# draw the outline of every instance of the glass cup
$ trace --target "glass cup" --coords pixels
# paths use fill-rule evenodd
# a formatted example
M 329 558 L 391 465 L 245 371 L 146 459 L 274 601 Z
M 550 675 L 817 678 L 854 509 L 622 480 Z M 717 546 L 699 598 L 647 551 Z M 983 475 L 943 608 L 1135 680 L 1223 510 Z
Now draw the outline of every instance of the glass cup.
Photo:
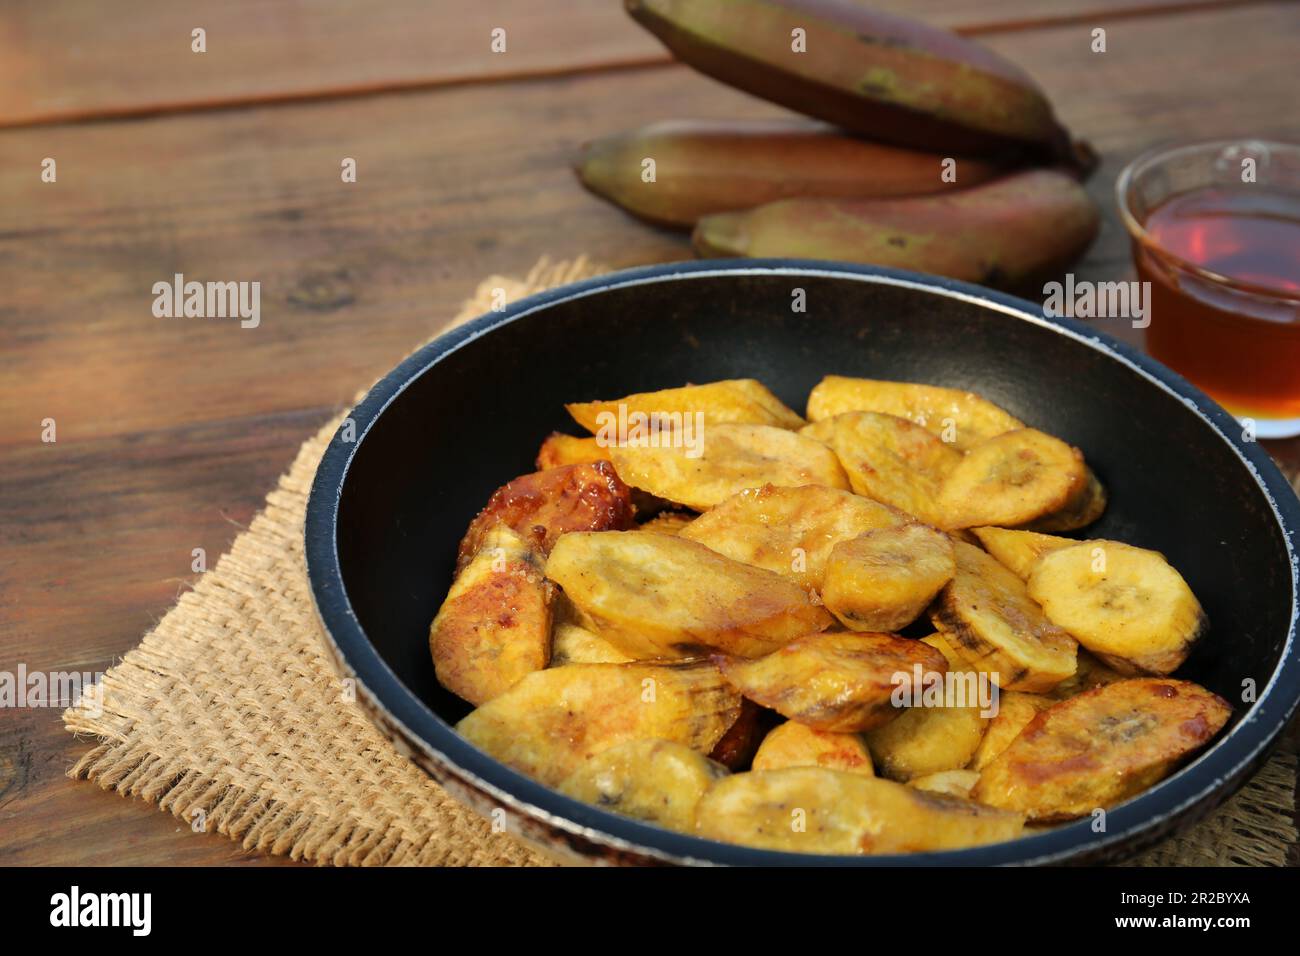
M 1300 145 L 1251 140 L 1225 140 L 1151 150 L 1136 159 L 1121 172 L 1116 185 L 1119 210 L 1130 235 L 1138 279 L 1148 284 L 1147 351 L 1206 391 L 1264 439 L 1300 435 Z

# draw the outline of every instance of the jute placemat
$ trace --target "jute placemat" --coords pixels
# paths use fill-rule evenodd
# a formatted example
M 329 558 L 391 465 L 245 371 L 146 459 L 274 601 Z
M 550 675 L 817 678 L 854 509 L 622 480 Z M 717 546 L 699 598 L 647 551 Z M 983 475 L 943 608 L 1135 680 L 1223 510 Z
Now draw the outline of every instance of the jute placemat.
M 341 684 L 325 651 L 306 582 L 302 538 L 306 500 L 317 463 L 344 413 L 305 443 L 259 514 L 232 547 L 118 665 L 106 672 L 95 706 L 81 705 L 64 712 L 67 730 L 99 739 L 69 774 L 153 803 L 195 829 L 223 833 L 245 847 L 324 865 L 541 865 L 548 861 L 454 801 L 389 744 L 356 705 L 345 703 Z M 1296 754 L 1280 753 L 1236 796 L 1211 817 L 1140 858 L 1144 864 L 1281 864 L 1296 833 L 1293 824 Z M 487 311 L 503 289 L 508 300 L 605 271 L 585 260 L 552 264 L 543 259 L 522 281 L 496 276 L 485 280 L 451 325 Z

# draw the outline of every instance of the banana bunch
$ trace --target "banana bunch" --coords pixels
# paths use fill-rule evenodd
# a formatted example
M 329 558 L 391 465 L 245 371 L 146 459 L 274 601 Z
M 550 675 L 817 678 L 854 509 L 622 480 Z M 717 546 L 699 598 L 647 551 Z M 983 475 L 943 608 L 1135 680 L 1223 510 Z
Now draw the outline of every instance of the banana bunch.
M 1088 145 L 1073 142 L 1041 90 L 1022 70 L 982 47 L 940 29 L 838 0 L 624 0 L 630 15 L 659 38 L 678 59 L 708 76 L 811 117 L 807 120 L 663 122 L 589 143 L 575 165 L 583 185 L 649 223 L 693 231 L 694 248 L 702 256 L 796 256 L 895 266 L 1014 290 L 1063 267 L 1085 250 L 1098 231 L 1099 213 L 1079 182 L 1097 163 Z

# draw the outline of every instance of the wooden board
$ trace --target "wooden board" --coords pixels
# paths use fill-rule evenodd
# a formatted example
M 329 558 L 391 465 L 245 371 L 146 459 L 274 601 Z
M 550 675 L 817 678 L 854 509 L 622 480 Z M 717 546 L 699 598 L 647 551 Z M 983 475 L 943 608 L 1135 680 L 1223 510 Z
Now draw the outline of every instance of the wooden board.
M 330 96 L 597 69 L 663 61 L 668 56 L 657 41 L 630 21 L 617 0 L 564 0 L 562 16 L 553 3 L 470 0 L 386 0 L 370 4 L 346 0 L 231 0 L 200 6 L 166 0 L 137 0 L 110 13 L 100 0 L 12 0 L 0 16 L 0 126 Z M 1109 25 L 1119 18 L 1201 6 L 1224 6 L 1230 0 L 1031 0 L 876 0 L 872 5 L 968 33 L 987 33 L 1064 21 Z M 192 30 L 205 29 L 206 53 L 192 51 Z M 492 30 L 505 29 L 505 52 L 492 51 Z
M 440 325 L 483 275 L 525 271 L 543 251 L 560 258 L 591 251 L 617 267 L 688 256 L 682 237 L 643 226 L 580 190 L 566 164 L 582 139 L 666 116 L 762 116 L 776 110 L 675 66 L 655 66 L 336 100 L 0 132 L 0 437 L 0 658 L 39 670 L 102 670 L 133 646 L 190 580 L 193 547 L 214 559 L 248 521 L 304 436 Z M 1052 94 L 1065 120 L 1104 151 L 1104 165 L 1089 187 L 1106 213 L 1104 234 L 1076 272 L 1081 278 L 1112 279 L 1129 273 L 1128 249 L 1109 195 L 1115 172 L 1136 152 L 1159 140 L 1241 132 L 1298 137 L 1294 96 L 1300 23 L 1295 5 L 1260 5 L 1129 18 L 1109 26 L 1109 53 L 1091 54 L 1087 22 L 991 34 L 984 41 L 1026 66 Z M 63 732 L 57 710 L 0 712 L 0 863 L 255 862 L 222 837 L 194 835 L 171 818 L 62 776 L 86 745 Z M 219 320 L 154 319 L 150 286 L 178 271 L 197 279 L 261 279 L 263 325 L 247 331 Z M 1295 468 L 1300 465 L 1300 441 L 1268 445 Z M 341 157 L 358 158 L 359 182 L 340 183 Z M 58 158 L 58 183 L 39 182 L 42 157 Z M 40 444 L 40 421 L 57 419 L 59 442 Z M 1007 10 L 989 3 L 985 23 Z

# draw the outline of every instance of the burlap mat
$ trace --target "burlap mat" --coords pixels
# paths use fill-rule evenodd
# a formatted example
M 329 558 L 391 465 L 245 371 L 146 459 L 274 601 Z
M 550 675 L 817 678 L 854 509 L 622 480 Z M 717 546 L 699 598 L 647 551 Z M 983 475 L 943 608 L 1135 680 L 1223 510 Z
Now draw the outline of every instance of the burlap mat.
M 342 687 L 325 652 L 306 581 L 302 539 L 306 499 L 317 464 L 343 413 L 305 443 L 261 512 L 228 552 L 102 681 L 102 714 L 83 704 L 64 713 L 67 730 L 100 739 L 69 773 L 153 803 L 197 830 L 217 831 L 250 848 L 321 864 L 537 865 L 549 862 L 458 804 L 391 746 L 356 705 L 341 704 Z M 1297 839 L 1293 823 L 1296 755 L 1279 753 L 1236 797 L 1209 818 L 1140 858 L 1143 864 L 1284 864 L 1287 845 Z M 490 310 L 495 289 L 504 289 L 508 300 L 604 271 L 585 260 L 553 264 L 543 260 L 521 281 L 495 276 L 485 280 L 451 325 Z

